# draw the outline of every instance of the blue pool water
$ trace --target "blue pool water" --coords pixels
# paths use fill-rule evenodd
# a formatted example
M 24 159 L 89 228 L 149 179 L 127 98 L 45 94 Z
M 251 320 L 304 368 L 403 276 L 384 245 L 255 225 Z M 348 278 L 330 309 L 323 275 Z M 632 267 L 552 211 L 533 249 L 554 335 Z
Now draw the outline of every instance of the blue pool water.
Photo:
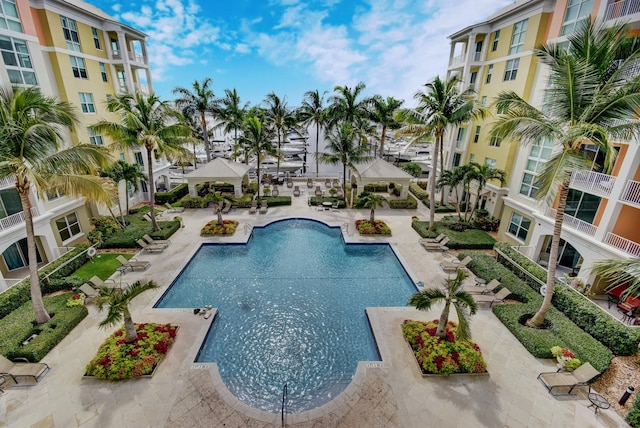
M 203 245 L 177 278 L 156 307 L 169 308 L 194 308 L 209 304 L 218 308 L 219 312 L 197 358 L 198 362 L 216 362 L 225 385 L 239 399 L 252 407 L 271 412 L 280 412 L 283 384 L 288 383 L 288 408 L 290 412 L 297 412 L 317 407 L 331 400 L 349 384 L 359 361 L 380 361 L 364 308 L 380 306 L 405 306 L 410 295 L 417 290 L 389 245 L 345 245 L 339 230 L 314 221 L 297 219 L 277 222 L 263 228 L 255 228 L 248 245 Z

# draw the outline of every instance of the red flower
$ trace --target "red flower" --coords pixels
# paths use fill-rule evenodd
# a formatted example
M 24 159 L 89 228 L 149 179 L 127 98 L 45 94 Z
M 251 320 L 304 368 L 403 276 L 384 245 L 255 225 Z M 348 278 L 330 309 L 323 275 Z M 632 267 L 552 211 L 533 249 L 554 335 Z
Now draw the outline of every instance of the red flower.
M 154 345 L 154 349 L 159 353 L 162 354 L 166 354 L 168 350 L 168 346 L 166 342 L 162 341 L 160 342 L 159 342 Z
M 562 349 L 562 353 L 564 357 L 569 358 L 574 358 L 574 355 L 570 350 L 566 349 Z
M 117 341 L 116 344 L 118 345 L 122 345 L 126 344 L 126 340 L 125 339 L 121 339 Z
M 118 337 L 123 335 L 123 331 L 121 330 L 119 330 L 115 332 L 114 335 L 114 336 Z

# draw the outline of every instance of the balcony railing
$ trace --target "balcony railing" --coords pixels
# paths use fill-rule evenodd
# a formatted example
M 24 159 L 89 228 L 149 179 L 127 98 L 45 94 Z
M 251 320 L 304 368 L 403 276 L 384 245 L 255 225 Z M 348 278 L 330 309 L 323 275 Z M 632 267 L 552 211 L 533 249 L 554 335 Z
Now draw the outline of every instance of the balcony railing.
M 480 61 L 481 60 L 482 52 L 474 52 L 474 56 L 473 61 L 476 62 Z
M 6 230 L 24 223 L 25 221 L 24 212 L 20 212 L 0 219 L 0 231 Z M 36 207 L 32 207 L 31 212 L 33 217 L 38 217 L 38 212 Z
M 622 201 L 631 203 L 640 206 L 640 182 L 629 180 L 626 185 L 621 198 L 619 199 Z
M 611 194 L 612 187 L 615 183 L 616 177 L 609 175 L 600 173 L 593 171 L 576 171 L 572 174 L 570 186 L 575 189 L 583 191 L 594 195 L 608 198 Z
M 640 257 L 640 244 L 612 233 L 608 232 L 605 238 L 605 243 L 606 243 L 627 253 L 636 257 Z
M 14 187 L 16 183 L 16 181 L 15 177 L 11 176 L 9 176 L 0 180 L 0 188 Z
M 593 237 L 597 231 L 597 226 L 594 225 L 569 215 L 565 213 L 563 217 L 563 226 L 566 226 L 588 235 Z M 546 216 L 551 217 L 555 219 L 556 213 L 556 209 L 550 208 L 552 207 L 547 207 Z
M 451 67 L 463 65 L 465 62 L 466 57 L 466 53 L 454 57 L 450 59 L 449 66 Z
M 605 20 L 609 20 L 618 18 L 626 16 L 640 12 L 640 0 L 625 0 L 623 1 L 619 1 L 609 4 L 607 7 L 605 15 Z
M 129 59 L 134 62 L 145 64 L 146 64 L 146 61 L 144 56 L 140 54 L 138 54 L 134 52 L 129 52 L 128 55 Z

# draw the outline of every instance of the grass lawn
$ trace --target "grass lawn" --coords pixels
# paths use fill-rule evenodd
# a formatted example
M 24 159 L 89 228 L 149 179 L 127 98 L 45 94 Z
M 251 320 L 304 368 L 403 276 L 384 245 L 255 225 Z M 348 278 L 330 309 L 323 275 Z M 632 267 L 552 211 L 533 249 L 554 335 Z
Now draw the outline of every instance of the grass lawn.
M 100 279 L 105 280 L 113 274 L 121 264 L 116 259 L 116 257 L 121 254 L 110 253 L 105 254 L 100 254 L 95 256 L 93 260 L 88 262 L 78 269 L 70 276 L 87 280 L 95 275 L 99 277 Z M 129 259 L 133 256 L 130 254 L 122 254 L 125 258 Z

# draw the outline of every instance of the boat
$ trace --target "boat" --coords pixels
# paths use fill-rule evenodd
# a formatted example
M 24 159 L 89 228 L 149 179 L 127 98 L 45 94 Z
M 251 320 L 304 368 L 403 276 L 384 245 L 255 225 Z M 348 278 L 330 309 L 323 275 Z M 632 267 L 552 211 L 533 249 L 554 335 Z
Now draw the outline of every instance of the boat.
M 427 153 L 428 154 L 419 154 L 409 159 L 409 162 L 417 164 L 421 167 L 423 173 L 424 172 L 428 172 L 431 170 L 432 164 L 432 159 L 431 155 Z
M 303 168 L 304 166 L 304 162 L 287 159 L 280 161 L 279 170 L 281 172 L 294 172 Z M 260 166 L 260 173 L 267 173 L 276 172 L 278 168 L 278 159 L 271 157 L 267 157 L 261 161 Z M 256 169 L 256 164 L 255 160 L 248 164 L 254 169 Z

